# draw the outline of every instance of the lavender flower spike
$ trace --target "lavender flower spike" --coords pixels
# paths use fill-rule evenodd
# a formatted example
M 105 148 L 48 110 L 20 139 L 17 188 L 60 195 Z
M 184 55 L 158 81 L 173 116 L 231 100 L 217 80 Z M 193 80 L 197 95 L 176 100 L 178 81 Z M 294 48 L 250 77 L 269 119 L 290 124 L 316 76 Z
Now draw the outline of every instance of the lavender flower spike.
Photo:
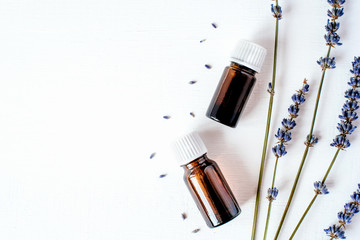
M 278 128 L 277 132 L 276 132 L 275 136 L 278 140 L 277 144 L 272 148 L 272 150 L 276 158 L 274 168 L 274 173 L 272 179 L 272 183 L 271 188 L 268 189 L 268 193 L 266 198 L 269 200 L 268 210 L 267 215 L 264 234 L 264 239 L 266 239 L 270 216 L 271 214 L 271 206 L 274 199 L 275 201 L 278 194 L 278 188 L 274 187 L 275 183 L 276 171 L 279 158 L 287 154 L 285 144 L 291 140 L 291 131 L 296 125 L 295 119 L 298 115 L 299 110 L 300 110 L 299 106 L 305 102 L 305 96 L 309 89 L 306 78 L 303 82 L 302 88 L 296 91 L 296 93 L 292 95 L 291 100 L 292 98 L 293 103 L 288 109 L 289 117 L 282 120 L 281 124 L 283 128 Z
M 350 146 L 350 142 L 347 138 L 348 135 L 352 134 L 357 127 L 353 125 L 353 121 L 359 118 L 356 111 L 359 107 L 360 91 L 359 93 L 360 81 L 360 57 L 354 57 L 354 61 L 352 63 L 352 69 L 349 71 L 355 75 L 349 79 L 351 80 L 347 83 L 352 87 L 346 91 L 344 95 L 347 100 L 343 106 L 341 115 L 339 115 L 340 123 L 338 123 L 337 129 L 339 130 L 339 134 L 335 137 L 330 145 L 338 148 L 342 150 Z
M 291 132 L 290 132 L 296 125 L 295 119 L 298 115 L 299 110 L 300 110 L 299 106 L 303 103 L 305 102 L 305 96 L 306 94 L 309 90 L 309 85 L 307 84 L 307 80 L 305 79 L 303 83 L 303 87 L 294 94 L 293 94 L 291 98 L 294 103 L 288 108 L 289 116 L 289 118 L 284 118 L 281 124 L 282 124 L 283 128 L 278 128 L 277 132 L 275 136 L 278 140 L 278 144 L 273 147 L 272 150 L 276 158 L 277 157 L 278 158 L 283 156 L 287 153 L 285 149 L 285 144 L 291 140 Z
M 351 197 L 352 201 L 345 204 L 344 206 L 344 210 L 340 212 L 338 212 L 337 216 L 339 225 L 333 225 L 328 228 L 329 229 L 324 229 L 325 233 L 330 237 L 330 240 L 335 239 L 345 239 L 345 230 L 348 224 L 350 224 L 355 214 L 359 213 L 359 207 L 360 195 L 359 191 L 360 189 L 360 185 L 359 183 L 357 191 L 353 193 L 350 197 Z

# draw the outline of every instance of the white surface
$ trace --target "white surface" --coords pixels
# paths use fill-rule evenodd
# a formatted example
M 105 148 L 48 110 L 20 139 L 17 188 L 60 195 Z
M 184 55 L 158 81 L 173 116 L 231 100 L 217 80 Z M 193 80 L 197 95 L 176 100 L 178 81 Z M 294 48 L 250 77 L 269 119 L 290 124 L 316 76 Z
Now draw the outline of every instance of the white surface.
M 101 0 L 2 0 L 0 10 L 0 27 L 1 31 L 0 58 L 1 79 L 0 96 L 0 239 L 13 240 L 78 240 L 149 239 L 153 240 L 216 239 L 250 239 L 253 210 L 268 98 L 266 90 L 271 74 L 274 27 L 274 20 L 270 12 L 271 1 L 225 0 L 221 1 Z M 304 148 L 302 143 L 308 131 L 320 74 L 316 60 L 327 53 L 323 38 L 326 21 L 327 1 L 281 1 L 284 17 L 280 23 L 278 76 L 271 137 L 286 115 L 291 95 L 299 88 L 304 77 L 309 79 L 311 91 L 304 106 L 286 156 L 279 163 L 277 183 L 280 193 L 274 204 L 269 236 L 273 235 L 282 213 Z M 335 150 L 328 145 L 337 133 L 336 127 L 353 58 L 360 55 L 358 23 L 359 2 L 349 0 L 345 5 L 345 14 L 341 19 L 340 35 L 344 44 L 331 52 L 337 58 L 337 68 L 327 73 L 315 130 L 321 141 L 309 154 L 281 239 L 286 239 L 313 194 L 312 183 L 322 177 Z M 242 214 L 230 223 L 215 229 L 207 228 L 182 181 L 182 173 L 167 145 L 176 133 L 198 130 L 209 150 L 209 156 L 218 162 L 242 209 Z M 205 112 L 234 44 L 242 37 L 265 46 L 269 53 L 248 104 L 236 129 L 229 128 L 205 118 Z M 351 137 L 352 147 L 341 154 L 327 181 L 331 194 L 319 199 L 303 224 L 295 239 L 327 239 L 322 229 L 336 222 L 336 215 L 360 181 L 360 139 L 358 130 Z M 259 220 L 258 239 L 262 236 L 266 207 L 265 192 L 270 182 L 273 161 L 269 153 Z M 357 239 L 360 234 L 360 217 L 356 216 L 346 232 L 348 239 Z M 189 216 L 184 222 L 180 216 L 184 211 Z M 214 67 L 208 71 L 203 64 L 210 64 Z M 172 119 L 164 120 L 162 115 L 170 115 Z M 218 24 L 217 30 L 211 26 L 212 21 Z M 197 80 L 197 84 L 189 85 L 189 80 Z M 202 229 L 197 234 L 190 233 L 197 228 Z M 150 160 L 149 155 L 156 151 L 156 156 Z M 268 146 L 276 142 L 272 136 Z M 163 173 L 168 175 L 164 178 L 158 178 Z M 195 112 L 195 119 L 188 113 Z M 205 43 L 198 42 L 206 37 Z

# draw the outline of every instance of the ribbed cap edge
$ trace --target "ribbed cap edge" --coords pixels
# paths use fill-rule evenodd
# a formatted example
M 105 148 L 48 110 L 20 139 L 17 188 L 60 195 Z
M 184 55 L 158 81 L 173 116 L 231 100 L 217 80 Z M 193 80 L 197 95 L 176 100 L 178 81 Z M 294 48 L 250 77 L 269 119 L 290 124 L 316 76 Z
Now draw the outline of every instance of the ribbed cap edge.
M 200 157 L 206 153 L 207 153 L 207 149 L 201 138 L 197 132 L 192 132 L 182 137 L 175 142 L 175 150 L 178 156 L 179 163 L 182 165 L 186 164 L 194 160 L 195 159 Z
M 231 61 L 247 67 L 257 72 L 260 72 L 262 66 L 266 56 L 267 50 L 261 46 L 252 42 L 244 40 L 239 40 L 231 55 Z

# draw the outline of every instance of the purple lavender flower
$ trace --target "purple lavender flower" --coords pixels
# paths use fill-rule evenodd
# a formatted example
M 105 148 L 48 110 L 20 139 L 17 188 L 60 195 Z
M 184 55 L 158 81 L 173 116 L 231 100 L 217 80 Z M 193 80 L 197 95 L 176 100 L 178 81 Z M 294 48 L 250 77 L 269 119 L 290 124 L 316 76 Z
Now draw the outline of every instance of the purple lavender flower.
M 328 0 L 328 3 L 334 8 L 341 8 L 341 5 L 345 3 L 345 0 Z
M 296 118 L 298 116 L 299 108 L 298 106 L 294 105 L 290 105 L 289 109 L 288 107 L 288 111 L 289 113 L 291 118 Z
M 351 101 L 347 100 L 343 106 L 342 111 L 357 111 L 355 110 L 359 109 L 359 105 L 357 101 Z
M 332 239 L 343 239 L 347 238 L 345 236 L 345 232 L 341 230 L 341 226 L 332 225 L 334 226 L 330 226 L 328 229 L 324 229 L 325 233 Z
M 355 192 L 350 196 L 352 200 L 353 200 L 355 204 L 360 205 L 360 192 Z
M 317 143 L 318 143 L 318 138 L 313 135 L 311 137 L 308 135 L 307 134 L 306 141 L 303 143 L 307 146 L 312 147 Z
M 334 33 L 335 32 L 339 29 L 340 25 L 341 24 L 334 21 L 331 21 L 329 18 L 328 21 L 327 25 L 325 25 L 325 30 L 330 33 Z
M 344 225 L 347 224 L 351 223 L 351 220 L 354 215 L 355 214 L 350 214 L 346 212 L 344 213 L 345 212 L 340 212 L 339 211 L 338 216 L 339 223 Z
M 359 212 L 359 207 L 356 203 L 352 202 L 348 203 L 347 202 L 344 206 L 345 212 L 352 214 L 355 214 Z
M 321 57 L 320 58 L 317 62 L 320 66 L 321 66 L 322 70 L 329 69 L 334 69 L 336 66 L 335 57 L 329 58 L 331 57 L 324 57 L 326 58 Z
M 267 92 L 271 94 L 271 95 L 275 95 L 273 94 L 275 93 L 271 82 L 270 83 L 269 81 L 268 86 Z
M 279 5 L 275 5 L 271 4 L 271 11 L 273 14 L 273 16 L 279 20 L 282 19 L 282 10 L 280 6 Z
M 328 10 L 328 15 L 327 13 L 328 17 L 329 17 L 334 20 L 338 19 L 338 17 L 340 17 L 344 14 L 344 10 L 343 8 L 339 9 L 341 8 L 333 8 L 330 10 Z
M 281 123 L 282 125 L 285 129 L 285 130 L 289 130 L 293 129 L 296 125 L 296 124 L 295 120 L 294 120 L 290 118 L 284 118 Z
M 329 193 L 329 192 L 325 184 L 320 181 L 316 181 L 318 182 L 314 182 L 314 186 L 315 190 L 314 190 L 316 194 L 323 194 L 325 195 Z
M 349 82 L 348 83 L 349 85 L 355 88 L 356 88 L 360 87 L 360 77 L 358 76 L 354 77 L 351 77 Z
M 273 153 L 274 153 L 275 157 L 279 158 L 285 155 L 286 155 L 287 151 L 285 149 L 285 145 L 283 144 L 279 144 L 275 145 L 272 149 Z
M 305 102 L 305 96 L 303 94 L 299 93 L 295 94 L 292 96 L 293 103 L 294 102 L 296 104 L 300 104 L 304 102 Z
M 328 32 L 328 33 L 324 35 L 324 38 L 326 42 L 326 46 L 327 45 L 334 47 L 336 45 L 340 46 L 343 44 L 341 43 L 340 42 L 340 36 L 338 34 L 330 32 Z
M 341 135 L 338 135 L 334 138 L 332 144 L 331 142 L 330 146 L 336 147 L 342 150 L 344 150 L 346 148 L 350 147 L 350 143 L 348 139 L 347 140 L 346 136 L 339 134 Z
M 341 116 L 340 114 L 339 117 L 342 120 L 349 122 L 356 121 L 354 120 L 358 119 L 357 113 L 353 111 L 343 111 Z
M 308 83 L 307 85 L 306 81 L 303 87 L 300 91 L 304 94 L 308 92 L 309 91 L 309 87 L 310 87 Z
M 358 77 L 360 76 L 360 57 L 354 57 L 354 62 L 352 62 L 353 69 L 350 70 L 351 73 Z
M 276 138 L 281 142 L 287 142 L 291 140 L 291 132 L 290 132 L 286 130 L 284 130 L 280 128 L 278 128 L 278 130 L 276 134 L 275 135 Z
M 360 93 L 357 89 L 351 88 L 352 89 L 348 89 L 345 93 L 345 98 L 346 98 L 353 101 L 360 98 Z
M 338 123 L 337 129 L 338 129 L 340 133 L 345 135 L 350 134 L 358 127 L 354 126 L 353 126 L 351 122 L 346 122 L 342 121 L 341 123 Z
M 275 200 L 278 194 L 278 190 L 275 186 L 274 188 L 269 188 L 268 191 L 267 199 L 270 201 L 271 201 Z

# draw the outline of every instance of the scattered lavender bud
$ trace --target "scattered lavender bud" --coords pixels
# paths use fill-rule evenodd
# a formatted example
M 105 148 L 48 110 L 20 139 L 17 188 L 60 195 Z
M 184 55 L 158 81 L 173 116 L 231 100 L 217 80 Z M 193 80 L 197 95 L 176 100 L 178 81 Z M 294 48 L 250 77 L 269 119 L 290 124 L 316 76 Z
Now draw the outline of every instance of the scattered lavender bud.
M 193 117 L 195 117 L 195 114 L 192 112 L 190 112 L 190 115 Z
M 172 117 L 170 116 L 166 115 L 162 117 L 165 119 L 170 119 Z
M 161 178 L 163 178 L 167 176 L 167 174 L 162 174 L 158 177 Z
M 215 28 L 217 28 L 217 24 L 215 23 L 210 24 Z
M 193 80 L 188 83 L 191 84 L 191 85 L 196 83 L 198 81 Z
M 153 157 L 157 154 L 155 152 L 150 155 L 150 159 L 155 158 Z
M 207 64 L 205 64 L 205 66 L 207 69 L 211 69 L 213 67 L 211 65 Z
M 182 219 L 185 220 L 187 218 L 187 214 L 185 213 L 180 214 L 182 215 Z
M 198 229 L 195 229 L 191 232 L 194 233 L 198 233 L 200 230 L 200 228 L 196 228 Z
M 206 39 L 202 39 L 201 41 L 200 39 L 200 43 L 202 43 L 206 41 Z

